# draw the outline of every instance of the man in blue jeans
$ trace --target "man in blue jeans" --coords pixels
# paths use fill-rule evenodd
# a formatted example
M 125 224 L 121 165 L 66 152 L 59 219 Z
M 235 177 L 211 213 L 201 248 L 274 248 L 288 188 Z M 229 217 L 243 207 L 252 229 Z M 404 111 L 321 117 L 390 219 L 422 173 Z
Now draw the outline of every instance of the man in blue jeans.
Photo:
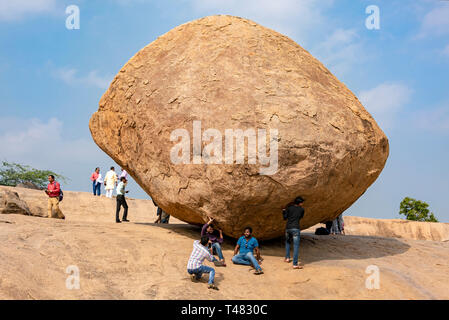
M 218 290 L 218 288 L 214 283 L 215 270 L 213 268 L 203 265 L 203 261 L 206 259 L 212 262 L 216 261 L 216 258 L 210 254 L 209 250 L 207 247 L 209 240 L 207 236 L 203 236 L 200 241 L 195 240 L 193 246 L 193 250 L 189 259 L 187 267 L 187 271 L 191 276 L 191 281 L 200 280 L 203 273 L 209 273 L 208 289 Z
M 290 241 L 293 240 L 294 253 L 293 254 L 293 269 L 301 269 L 304 267 L 299 265 L 298 260 L 299 253 L 300 235 L 300 226 L 299 221 L 303 218 L 304 214 L 304 209 L 302 206 L 304 199 L 301 197 L 297 197 L 294 202 L 294 204 L 289 206 L 283 210 L 283 217 L 285 221 L 287 219 L 285 237 L 286 235 L 286 251 L 285 262 L 290 263 Z
M 260 264 L 262 260 L 260 256 L 260 252 L 258 242 L 256 238 L 252 236 L 252 227 L 246 227 L 244 231 L 244 235 L 239 238 L 236 246 L 234 252 L 234 256 L 231 261 L 235 264 L 252 265 L 257 270 L 253 273 L 256 275 L 264 274 L 263 273 L 262 269 L 259 264 Z M 256 253 L 257 259 L 254 256 L 253 251 Z

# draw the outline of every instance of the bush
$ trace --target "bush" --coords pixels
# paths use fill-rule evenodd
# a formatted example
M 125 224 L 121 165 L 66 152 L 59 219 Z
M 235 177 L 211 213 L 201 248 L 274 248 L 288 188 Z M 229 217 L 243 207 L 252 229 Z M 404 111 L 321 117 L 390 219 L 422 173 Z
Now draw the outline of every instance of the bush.
M 399 214 L 405 215 L 407 220 L 419 221 L 432 222 L 438 222 L 438 221 L 432 212 L 429 216 L 428 203 L 407 197 L 406 196 L 400 204 L 400 210 Z
M 0 185 L 11 186 L 15 186 L 20 183 L 31 182 L 41 188 L 45 188 L 48 183 L 48 175 L 54 175 L 58 180 L 66 181 L 65 177 L 48 170 L 39 170 L 26 165 L 23 165 L 15 163 L 10 163 L 3 160 L 0 170 Z

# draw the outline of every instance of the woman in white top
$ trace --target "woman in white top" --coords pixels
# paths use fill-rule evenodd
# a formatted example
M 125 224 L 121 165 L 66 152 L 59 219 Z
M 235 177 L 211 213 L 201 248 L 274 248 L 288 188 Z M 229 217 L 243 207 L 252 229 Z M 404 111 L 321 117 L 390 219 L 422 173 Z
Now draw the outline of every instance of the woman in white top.
M 104 179 L 103 181 L 102 176 L 100 172 L 98 172 L 98 176 L 96 180 L 96 192 L 99 197 L 101 194 L 101 186 L 104 182 Z

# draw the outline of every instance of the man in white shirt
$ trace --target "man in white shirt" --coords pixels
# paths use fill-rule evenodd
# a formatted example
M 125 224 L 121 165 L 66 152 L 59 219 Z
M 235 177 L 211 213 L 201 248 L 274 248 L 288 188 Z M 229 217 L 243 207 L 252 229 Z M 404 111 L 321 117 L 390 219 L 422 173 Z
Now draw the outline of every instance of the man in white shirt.
M 116 190 L 117 192 L 116 203 L 117 201 L 116 214 L 116 223 L 121 223 L 120 219 L 119 218 L 119 213 L 122 205 L 124 209 L 124 211 L 122 219 L 123 222 L 129 222 L 129 220 L 127 220 L 128 206 L 126 202 L 125 195 L 125 194 L 129 192 L 130 191 L 125 191 L 125 189 L 127 181 L 125 177 L 122 177 L 118 185 Z
M 111 166 L 110 171 L 109 170 L 106 174 L 104 181 L 106 193 L 106 197 L 111 198 L 112 198 L 112 195 L 114 187 L 117 185 L 117 179 L 118 181 L 117 175 L 115 172 L 115 168 Z
M 203 273 L 209 273 L 208 289 L 218 290 L 218 287 L 214 284 L 215 270 L 211 267 L 204 265 L 203 262 L 206 259 L 213 262 L 218 260 L 212 255 L 207 247 L 209 239 L 206 235 L 199 240 L 195 240 L 193 244 L 193 249 L 187 265 L 187 271 L 191 276 L 191 281 L 199 280 Z

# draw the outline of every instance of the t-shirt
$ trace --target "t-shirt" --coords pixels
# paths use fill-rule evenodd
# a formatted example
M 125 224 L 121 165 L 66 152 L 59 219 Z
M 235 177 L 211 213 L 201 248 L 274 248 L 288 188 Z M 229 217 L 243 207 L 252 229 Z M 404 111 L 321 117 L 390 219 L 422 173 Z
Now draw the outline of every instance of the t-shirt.
M 290 206 L 283 212 L 284 220 L 287 220 L 286 227 L 286 229 L 300 229 L 299 220 L 303 218 L 304 214 L 304 210 L 305 209 L 300 206 L 292 205 L 294 206 Z
M 218 242 L 219 244 L 223 243 L 223 239 L 221 238 L 220 237 L 219 231 L 215 230 L 211 233 L 207 232 L 207 229 L 209 225 L 207 223 L 203 225 L 201 233 L 201 236 L 207 236 L 212 243 Z
M 240 248 L 239 249 L 240 254 L 245 254 L 249 252 L 253 253 L 254 248 L 259 247 L 258 242 L 256 238 L 252 237 L 247 241 L 245 237 L 243 236 L 241 236 L 238 241 L 237 244 L 238 244 Z
M 118 184 L 116 191 L 117 191 L 117 195 L 125 195 L 125 188 L 126 184 L 122 181 Z

